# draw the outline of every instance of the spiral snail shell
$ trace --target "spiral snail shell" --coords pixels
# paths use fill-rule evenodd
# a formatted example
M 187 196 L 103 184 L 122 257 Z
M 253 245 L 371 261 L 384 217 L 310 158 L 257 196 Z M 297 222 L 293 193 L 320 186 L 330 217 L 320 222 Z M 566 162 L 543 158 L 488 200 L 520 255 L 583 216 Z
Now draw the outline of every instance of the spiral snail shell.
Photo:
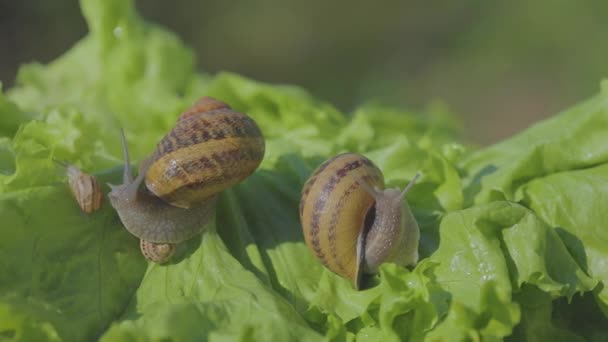
M 418 257 L 419 227 L 404 198 L 413 185 L 418 176 L 414 177 L 403 191 L 396 189 L 384 189 L 384 181 L 382 173 L 367 157 L 353 153 L 344 153 L 336 156 L 326 161 L 312 174 L 303 187 L 300 203 L 300 218 L 306 243 L 314 255 L 328 268 L 335 273 L 350 280 L 357 290 L 361 287 L 362 273 L 373 274 L 383 262 L 392 262 L 405 266 L 417 263 Z
M 176 245 L 168 243 L 155 243 L 144 240 L 140 240 L 140 249 L 144 257 L 148 260 L 157 263 L 161 264 L 169 261 L 174 254 L 176 249 Z
M 122 185 L 110 185 L 111 191 L 108 196 L 126 229 L 141 240 L 142 253 L 147 257 L 159 251 L 168 255 L 173 253 L 170 246 L 160 246 L 160 244 L 175 244 L 189 239 L 202 231 L 214 212 L 219 192 L 241 181 L 254 172 L 261 162 L 264 155 L 264 139 L 256 123 L 244 114 L 233 111 L 226 104 L 206 96 L 180 116 L 174 128 L 161 140 L 153 154 L 141 163 L 138 176 L 134 179 L 132 175 L 125 135 L 121 132 L 125 165 Z M 148 191 L 139 190 L 144 178 Z
M 86 213 L 91 213 L 99 209 L 102 204 L 102 194 L 99 183 L 95 176 L 82 172 L 77 166 L 56 160 L 54 161 L 66 168 L 66 174 L 68 178 L 68 184 L 72 194 L 82 211 Z
M 203 97 L 196 104 L 181 115 L 173 129 L 162 138 L 152 156 L 145 178 L 146 187 L 156 196 L 175 206 L 187 208 L 216 194 L 242 181 L 255 171 L 263 159 L 265 148 L 264 138 L 257 124 L 247 115 L 234 111 L 226 104 L 209 97 Z

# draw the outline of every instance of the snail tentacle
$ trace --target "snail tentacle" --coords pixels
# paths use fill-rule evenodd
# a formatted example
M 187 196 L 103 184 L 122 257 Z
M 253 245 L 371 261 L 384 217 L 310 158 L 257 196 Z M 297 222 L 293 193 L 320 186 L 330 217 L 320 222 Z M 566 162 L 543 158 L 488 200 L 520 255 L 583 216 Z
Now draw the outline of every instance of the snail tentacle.
M 398 199 L 400 200 L 398 201 L 402 201 L 406 198 L 405 197 L 409 192 L 415 184 L 420 176 L 422 175 L 418 171 L 406 186 L 401 193 Z

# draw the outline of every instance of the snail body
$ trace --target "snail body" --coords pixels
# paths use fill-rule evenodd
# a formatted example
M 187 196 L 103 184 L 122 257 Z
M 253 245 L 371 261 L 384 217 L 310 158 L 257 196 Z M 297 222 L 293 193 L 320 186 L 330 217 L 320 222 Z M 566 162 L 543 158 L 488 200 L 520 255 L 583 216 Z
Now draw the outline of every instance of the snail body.
M 377 272 L 379 266 L 385 262 L 392 262 L 405 266 L 417 263 L 418 257 L 419 227 L 404 198 L 415 182 L 415 177 L 403 191 L 396 189 L 384 189 L 384 180 L 381 171 L 367 158 L 358 154 L 346 153 L 334 157 L 324 163 L 312 174 L 303 187 L 300 205 L 300 217 L 306 243 L 315 256 L 328 268 L 337 274 L 350 280 L 355 288 L 360 288 L 362 273 L 372 274 Z
M 102 194 L 100 186 L 95 176 L 86 173 L 80 170 L 77 166 L 69 164 L 56 160 L 56 162 L 66 168 L 66 174 L 68 178 L 68 184 L 72 194 L 82 211 L 86 213 L 91 213 L 99 209 L 102 204 Z
M 138 176 L 134 179 L 131 169 L 125 135 L 121 130 L 124 159 L 123 183 L 119 185 L 110 185 L 111 190 L 108 196 L 126 229 L 141 240 L 140 246 L 145 257 L 152 261 L 168 259 L 173 253 L 175 244 L 185 241 L 202 232 L 215 210 L 218 195 L 222 190 L 241 181 L 253 172 L 261 162 L 264 154 L 264 139 L 255 122 L 245 115 L 230 110 L 228 106 L 212 98 L 204 98 L 180 116 L 174 129 L 161 140 L 153 154 L 141 163 Z M 145 178 L 147 190 L 139 189 Z M 165 255 L 157 258 L 151 255 L 158 252 Z

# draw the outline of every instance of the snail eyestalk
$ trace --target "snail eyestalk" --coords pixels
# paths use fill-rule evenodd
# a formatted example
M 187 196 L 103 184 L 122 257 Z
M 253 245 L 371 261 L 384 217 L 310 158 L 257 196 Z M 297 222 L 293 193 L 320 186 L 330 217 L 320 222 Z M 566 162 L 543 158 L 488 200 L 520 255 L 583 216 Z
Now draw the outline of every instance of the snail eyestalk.
M 108 183 L 107 184 L 111 189 L 109 196 L 111 203 L 118 203 L 118 198 L 123 198 L 127 203 L 135 200 L 139 186 L 142 182 L 146 172 L 142 172 L 135 180 L 133 178 L 129 153 L 124 131 L 121 127 L 120 132 L 121 140 L 123 151 L 124 166 L 123 177 L 123 183 L 119 185 L 115 185 Z
M 404 199 L 407 194 L 415 184 L 418 179 L 420 176 L 421 175 L 420 172 L 417 172 L 404 189 L 401 193 L 398 199 L 401 201 Z
M 133 181 L 133 177 L 130 162 L 130 158 L 127 144 L 126 139 L 123 128 L 121 128 L 120 131 L 121 140 L 123 149 L 124 168 L 123 179 L 123 183 L 132 183 Z
M 382 193 L 382 190 L 376 187 L 372 187 L 362 179 L 360 178 L 354 180 L 359 185 L 368 193 L 375 199 Z

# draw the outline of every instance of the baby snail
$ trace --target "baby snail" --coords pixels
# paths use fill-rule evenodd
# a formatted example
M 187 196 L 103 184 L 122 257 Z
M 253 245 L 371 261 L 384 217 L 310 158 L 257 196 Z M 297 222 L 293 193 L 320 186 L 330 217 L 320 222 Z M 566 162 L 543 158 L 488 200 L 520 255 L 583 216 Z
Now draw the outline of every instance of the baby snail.
M 89 174 L 82 172 L 79 168 L 74 165 L 68 164 L 62 161 L 54 160 L 58 164 L 66 168 L 66 172 L 68 179 L 68 184 L 72 194 L 82 211 L 86 213 L 91 213 L 99 209 L 102 203 L 102 195 L 99 183 L 95 177 Z
M 160 260 L 167 261 L 176 246 L 160 247 L 149 244 L 175 244 L 185 241 L 202 232 L 206 224 L 213 215 L 218 195 L 221 191 L 242 181 L 256 170 L 264 157 L 265 143 L 262 134 L 256 123 L 246 115 L 232 110 L 228 105 L 209 97 L 204 97 L 180 116 L 174 128 L 161 139 L 152 155 L 141 163 L 138 176 L 133 178 L 131 170 L 126 139 L 121 130 L 121 137 L 123 146 L 124 162 L 123 185 L 110 185 L 111 190 L 108 196 L 126 229 L 132 234 L 142 240 L 141 245 L 142 253 L 147 257 L 157 252 L 165 256 L 159 259 L 147 258 L 153 261 Z M 139 189 L 145 178 L 146 189 Z
M 355 289 L 360 289 L 362 274 L 375 274 L 382 262 L 391 262 L 404 266 L 417 264 L 418 258 L 419 227 L 411 211 L 404 199 L 420 174 L 414 177 L 403 191 L 396 189 L 384 189 L 384 182 L 382 173 L 370 160 L 361 155 L 353 153 L 344 153 L 336 156 L 326 161 L 312 174 L 303 187 L 299 209 L 301 222 L 306 243 L 314 255 L 328 268 L 335 273 L 350 280 Z
M 145 258 L 153 262 L 161 264 L 169 261 L 175 252 L 176 246 L 175 244 L 167 243 L 155 243 L 140 239 L 140 249 Z

